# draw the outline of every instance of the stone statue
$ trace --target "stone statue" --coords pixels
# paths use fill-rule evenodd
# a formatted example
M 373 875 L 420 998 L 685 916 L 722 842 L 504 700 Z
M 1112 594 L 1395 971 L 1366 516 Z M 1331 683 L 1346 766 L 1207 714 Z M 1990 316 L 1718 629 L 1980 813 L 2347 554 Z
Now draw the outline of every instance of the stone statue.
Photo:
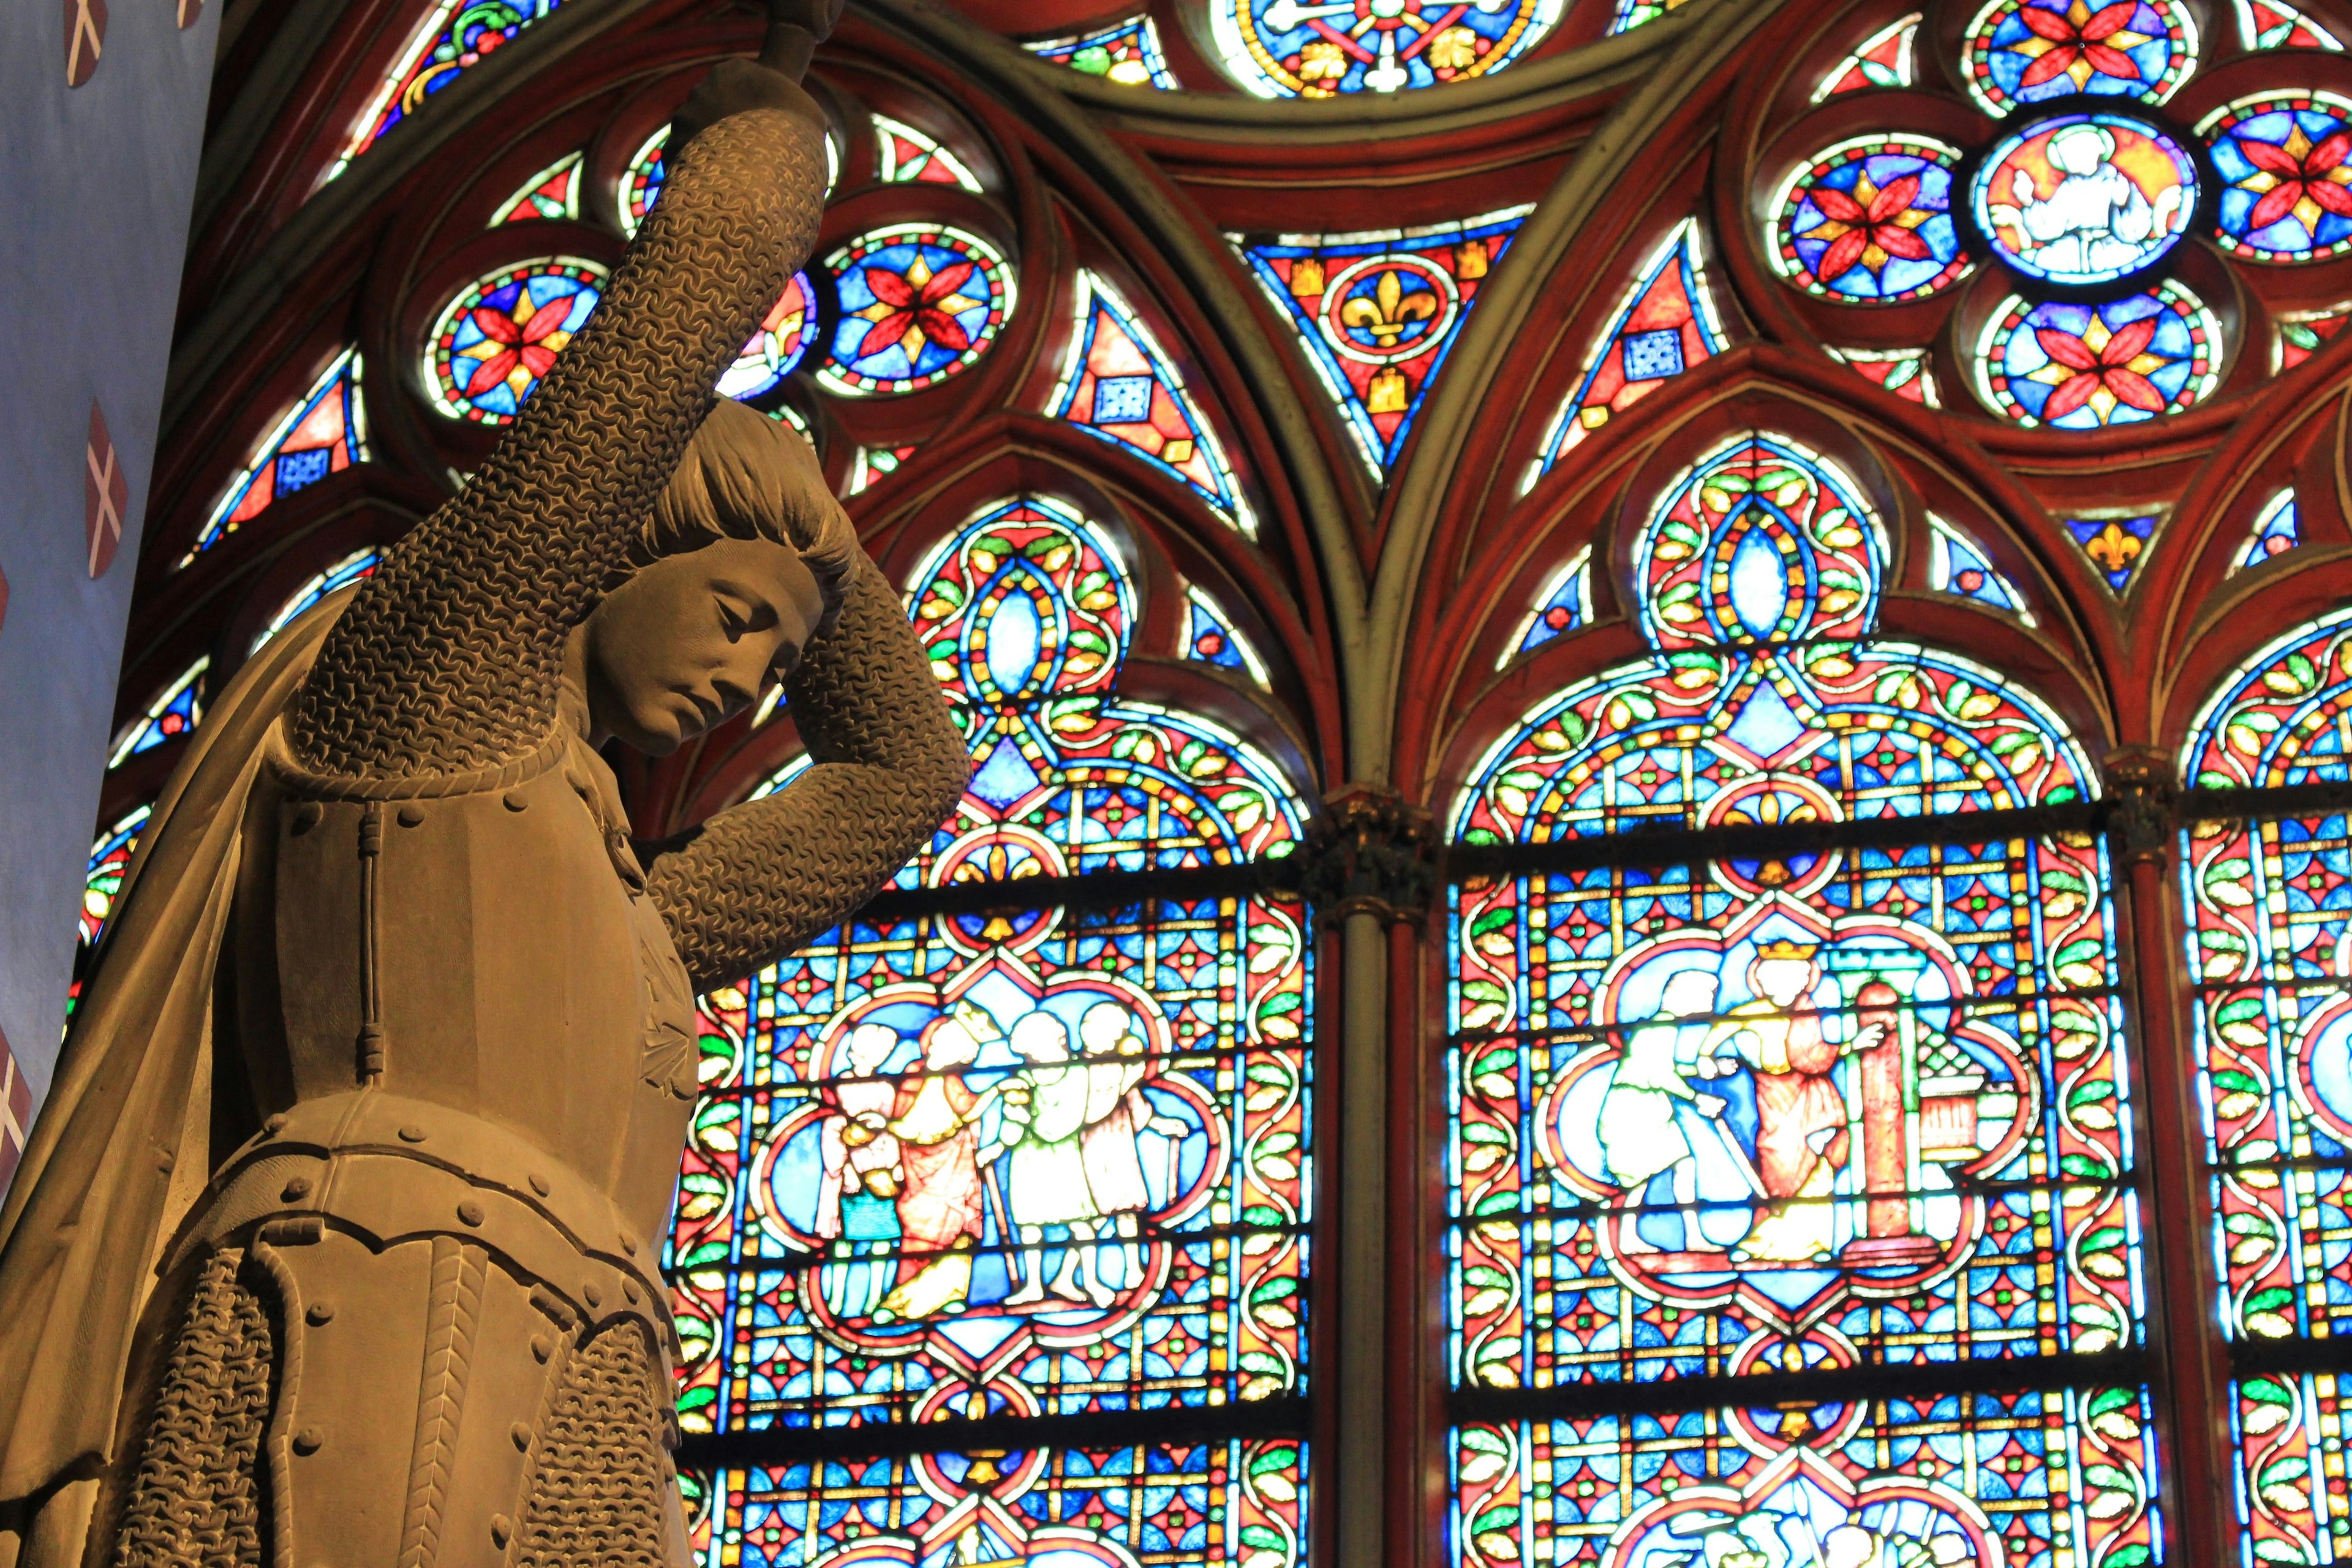
M 173 1564 L 301 1568 L 684 1563 L 685 1530 L 668 1454 L 674 1343 L 656 1258 L 697 1086 L 696 988 L 740 978 L 840 919 L 883 883 L 953 806 L 970 763 L 903 615 L 797 435 L 711 392 L 815 240 L 824 184 L 823 117 L 796 81 L 841 0 L 775 0 L 761 59 L 719 65 L 677 117 L 667 186 L 601 304 L 469 486 L 420 526 L 365 584 L 271 641 L 213 709 L 152 816 L 0 1227 L 0 1568 Z M 815 764 L 790 787 L 662 844 L 634 843 L 598 743 L 609 736 L 661 753 L 746 707 L 778 676 Z

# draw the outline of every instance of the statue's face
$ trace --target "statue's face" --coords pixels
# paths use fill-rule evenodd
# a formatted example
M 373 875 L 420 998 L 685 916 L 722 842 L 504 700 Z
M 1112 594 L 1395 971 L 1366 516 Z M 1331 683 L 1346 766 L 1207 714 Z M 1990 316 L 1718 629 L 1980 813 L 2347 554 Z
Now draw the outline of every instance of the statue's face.
M 770 679 L 790 672 L 823 617 L 823 599 L 814 576 L 794 551 L 772 542 L 724 539 L 697 550 L 664 558 L 639 571 L 604 600 L 584 626 L 586 685 L 593 727 L 652 755 L 665 755 L 752 704 Z

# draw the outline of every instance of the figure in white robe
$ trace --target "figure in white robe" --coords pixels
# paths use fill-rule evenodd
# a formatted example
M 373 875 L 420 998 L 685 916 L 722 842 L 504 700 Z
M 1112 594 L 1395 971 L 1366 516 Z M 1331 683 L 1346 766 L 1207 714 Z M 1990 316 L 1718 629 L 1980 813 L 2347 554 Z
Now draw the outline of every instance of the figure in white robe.
M 1189 1129 L 1183 1121 L 1157 1115 L 1139 1088 L 1148 1072 L 1145 1041 L 1129 1008 L 1105 1001 L 1089 1008 L 1080 1020 L 1079 1034 L 1088 1076 L 1088 1101 L 1080 1146 L 1093 1206 L 1109 1223 L 1117 1245 L 1102 1249 L 1120 1261 L 1120 1288 L 1131 1289 L 1140 1281 L 1144 1265 L 1139 1222 L 1152 1205 L 1143 1166 L 1139 1135 L 1147 1131 L 1171 1140 L 1182 1137 Z
M 1630 1250 L 1682 1250 L 1730 1246 L 1745 1235 L 1751 1218 L 1748 1204 L 1757 1194 L 1747 1174 L 1747 1160 L 1720 1121 L 1726 1100 L 1692 1084 L 1692 1076 L 1713 1077 L 1716 1064 L 1703 1054 L 1712 1033 L 1705 1020 L 1716 1009 L 1719 984 L 1714 973 L 1692 968 L 1673 973 L 1663 989 L 1657 1016 L 1630 1032 L 1601 1106 L 1599 1134 L 1612 1178 L 1623 1187 L 1629 1206 L 1672 1204 L 1672 1214 L 1643 1214 L 1620 1228 L 1620 1243 Z
M 815 1221 L 815 1233 L 829 1243 L 827 1259 L 820 1268 L 821 1287 L 827 1307 L 840 1319 L 870 1315 L 894 1284 L 902 1234 L 896 1202 L 904 1178 L 899 1142 L 887 1125 L 898 1093 L 895 1083 L 875 1076 L 900 1044 L 897 1033 L 886 1026 L 867 1024 L 853 1029 L 844 1049 L 849 1078 L 829 1090 L 839 1110 L 824 1121 L 819 1134 L 822 1169 Z
M 2047 158 L 2063 175 L 2052 194 L 2042 196 L 2030 172 L 2021 168 L 2012 173 L 2010 202 L 1994 201 L 1989 209 L 1996 228 L 2024 237 L 2015 247 L 2021 260 L 2055 278 L 2108 276 L 2132 268 L 2149 256 L 2179 219 L 2183 192 L 2178 184 L 2167 186 L 2152 203 L 2137 184 L 2112 161 L 2116 147 L 2113 133 L 2102 126 L 2084 122 L 2057 131 L 2047 144 Z
M 1093 1203 L 1080 1143 L 1088 1103 L 1088 1068 L 1071 1059 L 1067 1027 L 1052 1014 L 1040 1010 L 1019 1018 L 1008 1035 L 1013 1053 L 1029 1064 L 1004 1093 L 1003 1138 L 1009 1151 L 1006 1199 L 1021 1244 L 1016 1256 L 1025 1281 L 1006 1301 L 1015 1305 L 1041 1301 L 1047 1293 L 1108 1306 L 1113 1294 L 1099 1279 L 1093 1248 L 1099 1215 Z M 1044 1272 L 1045 1230 L 1053 1225 L 1066 1227 L 1070 1241 L 1061 1248 L 1061 1263 L 1050 1283 Z

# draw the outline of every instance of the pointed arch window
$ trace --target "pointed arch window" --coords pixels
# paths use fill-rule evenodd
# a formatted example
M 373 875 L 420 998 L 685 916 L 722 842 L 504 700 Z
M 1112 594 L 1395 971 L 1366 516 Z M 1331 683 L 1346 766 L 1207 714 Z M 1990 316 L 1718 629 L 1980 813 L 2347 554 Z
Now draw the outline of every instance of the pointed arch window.
M 1305 1533 L 1307 1219 L 1313 1182 L 1307 911 L 1261 889 L 1261 868 L 1299 840 L 1303 805 L 1272 762 L 1217 722 L 1122 692 L 1139 608 L 1136 581 L 1114 536 L 1058 500 L 1027 495 L 987 509 L 938 545 L 912 579 L 911 616 L 978 765 L 961 808 L 882 896 L 845 925 L 706 1005 L 704 1079 L 670 1252 L 687 1358 L 681 1408 L 700 1561 L 813 1562 L 856 1541 L 871 1563 L 1218 1561 L 1222 1541 L 1298 1562 Z
M 2162 1542 L 2141 1323 L 2145 1289 L 2106 849 L 2088 829 L 2098 784 L 2076 739 L 2036 696 L 1965 658 L 1878 635 L 1889 542 L 1853 479 L 1791 439 L 1750 434 L 1717 448 L 1665 489 L 1633 550 L 1633 610 L 1652 653 L 1548 698 L 1490 749 L 1452 811 L 1449 1305 L 1455 1555 L 1461 1563 L 1772 1560 L 1792 1522 L 1840 1551 L 1890 1542 L 1928 1562 L 2150 1561 Z

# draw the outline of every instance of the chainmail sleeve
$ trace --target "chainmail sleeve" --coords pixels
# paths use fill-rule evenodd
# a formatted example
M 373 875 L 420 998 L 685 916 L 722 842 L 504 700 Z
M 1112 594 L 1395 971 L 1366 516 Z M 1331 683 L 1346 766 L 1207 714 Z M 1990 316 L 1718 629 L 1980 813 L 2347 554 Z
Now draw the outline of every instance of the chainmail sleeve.
M 754 82 L 756 105 L 717 120 L 673 154 L 664 190 L 598 306 L 523 406 L 515 425 L 467 485 L 391 552 L 329 634 L 294 708 L 289 739 L 308 766 L 345 776 L 401 777 L 495 766 L 541 746 L 554 725 L 566 635 L 591 613 L 713 400 L 713 385 L 805 258 L 817 233 L 824 176 L 821 111 L 788 78 L 745 63 L 732 80 Z
M 971 773 L 971 760 L 897 596 L 877 568 L 861 556 L 850 571 L 837 626 L 810 646 L 787 684 L 790 707 L 814 764 L 778 794 L 732 807 L 665 847 L 647 870 L 647 884 L 698 991 L 740 980 L 845 917 L 882 886 L 951 812 Z

